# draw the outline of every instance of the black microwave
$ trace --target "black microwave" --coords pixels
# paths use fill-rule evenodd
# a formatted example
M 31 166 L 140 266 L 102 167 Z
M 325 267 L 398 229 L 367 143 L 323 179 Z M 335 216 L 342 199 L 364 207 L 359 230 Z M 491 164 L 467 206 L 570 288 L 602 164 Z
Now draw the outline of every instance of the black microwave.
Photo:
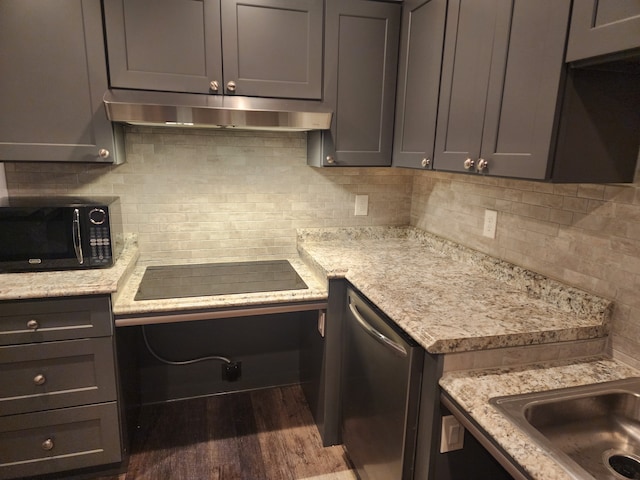
M 0 272 L 19 272 L 76 269 L 98 268 L 112 266 L 123 246 L 122 235 L 122 221 L 119 197 L 88 198 L 66 197 L 11 197 L 0 200 Z

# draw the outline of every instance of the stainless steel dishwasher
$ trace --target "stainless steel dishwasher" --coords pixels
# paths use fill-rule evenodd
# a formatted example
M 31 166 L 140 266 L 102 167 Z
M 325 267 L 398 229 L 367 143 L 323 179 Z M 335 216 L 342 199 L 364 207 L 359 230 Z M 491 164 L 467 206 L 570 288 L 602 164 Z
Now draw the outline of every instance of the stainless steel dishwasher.
M 424 353 L 423 349 L 388 319 L 372 304 L 352 288 L 348 288 L 345 331 L 344 358 L 342 381 L 342 436 L 344 445 L 350 458 L 362 480 L 396 480 L 413 478 L 416 438 Z

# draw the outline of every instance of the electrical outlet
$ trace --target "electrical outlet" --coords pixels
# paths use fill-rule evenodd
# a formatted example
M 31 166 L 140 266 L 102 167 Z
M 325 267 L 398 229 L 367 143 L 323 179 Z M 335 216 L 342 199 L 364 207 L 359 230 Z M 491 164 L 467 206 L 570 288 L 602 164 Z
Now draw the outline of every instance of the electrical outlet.
M 462 449 L 464 445 L 464 435 L 465 429 L 453 415 L 442 416 L 441 444 L 440 449 L 440 453 L 444 453 Z
M 326 311 L 323 310 L 319 312 L 318 317 L 318 322 L 317 327 L 319 334 L 320 332 L 321 337 L 324 337 L 325 335 L 326 315 Z
M 354 215 L 359 216 L 364 216 L 368 215 L 368 195 L 355 195 L 355 211 Z
M 241 376 L 242 371 L 241 362 L 237 361 L 238 362 L 232 362 L 228 364 L 226 363 L 222 364 L 222 379 L 228 381 L 237 381 Z
M 483 232 L 483 236 L 490 238 L 495 239 L 496 234 L 497 222 L 497 211 L 493 210 L 486 209 L 485 211 Z

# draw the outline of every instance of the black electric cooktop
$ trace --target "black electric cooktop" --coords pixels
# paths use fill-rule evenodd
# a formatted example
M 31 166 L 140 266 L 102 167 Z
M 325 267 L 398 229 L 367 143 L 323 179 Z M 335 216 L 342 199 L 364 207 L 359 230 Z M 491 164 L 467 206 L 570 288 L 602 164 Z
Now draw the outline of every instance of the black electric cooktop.
M 307 286 L 287 260 L 175 265 L 147 267 L 144 275 L 134 300 L 151 300 L 188 297 L 277 291 L 307 289 Z

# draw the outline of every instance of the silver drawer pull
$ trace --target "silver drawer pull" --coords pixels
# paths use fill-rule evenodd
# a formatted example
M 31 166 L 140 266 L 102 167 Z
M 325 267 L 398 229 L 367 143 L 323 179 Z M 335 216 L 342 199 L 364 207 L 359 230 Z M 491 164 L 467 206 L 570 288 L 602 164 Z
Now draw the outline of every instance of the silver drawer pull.
M 42 374 L 37 374 L 33 379 L 34 384 L 37 385 L 42 385 L 46 383 L 46 377 Z
M 36 320 L 32 319 L 27 322 L 27 328 L 32 329 L 30 330 L 35 330 L 40 327 L 39 326 L 38 322 Z
M 54 447 L 54 443 L 52 439 L 51 438 L 47 438 L 41 445 L 43 450 L 48 451 L 52 450 Z

